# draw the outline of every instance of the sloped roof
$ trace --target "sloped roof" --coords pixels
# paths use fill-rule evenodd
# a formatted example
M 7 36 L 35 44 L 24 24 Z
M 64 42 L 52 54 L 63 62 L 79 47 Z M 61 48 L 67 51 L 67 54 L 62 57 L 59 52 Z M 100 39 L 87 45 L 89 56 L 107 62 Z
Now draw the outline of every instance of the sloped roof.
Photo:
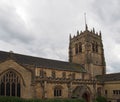
M 0 62 L 4 61 L 10 58 L 14 60 L 18 63 L 22 65 L 32 65 L 36 67 L 50 68 L 50 69 L 65 70 L 73 71 L 82 72 L 86 72 L 86 71 L 82 65 L 68 62 L 61 61 L 48 59 L 36 57 L 31 56 L 27 55 L 17 54 L 18 53 L 8 52 L 0 51 Z
M 120 73 L 110 73 L 112 74 L 108 74 L 96 76 L 98 80 L 103 82 L 112 81 L 120 81 Z

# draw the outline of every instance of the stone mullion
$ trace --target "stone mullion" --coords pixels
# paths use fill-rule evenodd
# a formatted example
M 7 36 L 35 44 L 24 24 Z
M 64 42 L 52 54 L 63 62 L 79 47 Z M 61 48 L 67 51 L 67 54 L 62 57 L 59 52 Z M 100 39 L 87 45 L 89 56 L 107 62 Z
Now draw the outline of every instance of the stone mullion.
M 56 90 L 57 92 L 57 96 L 59 96 L 59 92 L 57 88 Z
M 17 86 L 18 84 L 19 82 L 20 84 L 20 81 L 18 77 L 16 75 L 15 87 L 15 96 L 17 96 L 18 90 Z
M 17 96 L 17 82 L 15 82 L 15 96 Z
M 58 89 L 58 96 L 60 96 L 60 89 Z
M 62 96 L 62 89 L 60 89 L 60 96 Z
M 17 77 L 14 78 L 16 79 L 14 83 L 15 83 L 15 96 L 17 96 Z
M 62 89 L 58 89 L 58 95 L 61 96 L 60 91 Z
M 5 77 L 5 82 L 3 82 L 4 84 L 4 94 L 6 97 L 6 74 Z
M 9 81 L 10 85 L 10 96 L 12 96 L 12 86 L 11 77 L 10 79 L 10 83 Z
M 8 76 L 9 82 L 8 80 L 9 86 L 9 94 L 11 97 L 11 74 L 9 72 L 9 78 Z
M 58 96 L 60 96 L 60 89 L 58 89 Z

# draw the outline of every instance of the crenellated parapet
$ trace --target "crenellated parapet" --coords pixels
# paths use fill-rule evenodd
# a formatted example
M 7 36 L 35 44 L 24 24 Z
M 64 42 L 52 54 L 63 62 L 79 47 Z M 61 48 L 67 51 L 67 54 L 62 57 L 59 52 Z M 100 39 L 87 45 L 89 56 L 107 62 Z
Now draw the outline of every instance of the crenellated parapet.
M 69 38 L 70 40 L 71 41 L 75 41 L 73 40 L 77 41 L 75 40 L 86 35 L 92 36 L 97 38 L 100 39 L 101 39 L 101 31 L 97 32 L 96 32 L 94 28 L 91 30 L 86 29 L 85 31 L 81 31 L 77 30 L 77 33 L 72 36 L 71 37 L 71 33 Z

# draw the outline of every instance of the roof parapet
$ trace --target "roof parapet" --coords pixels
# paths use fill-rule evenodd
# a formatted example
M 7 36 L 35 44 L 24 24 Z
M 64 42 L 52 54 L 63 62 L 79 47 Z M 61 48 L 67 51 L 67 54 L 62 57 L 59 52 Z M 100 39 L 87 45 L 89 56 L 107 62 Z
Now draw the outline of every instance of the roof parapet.
M 92 30 L 88 30 L 87 23 L 86 26 L 86 30 L 85 31 L 81 31 L 77 30 L 77 34 L 74 34 L 73 38 L 70 33 L 70 39 L 73 39 L 79 36 L 87 33 L 88 34 L 92 34 L 96 36 L 101 38 L 101 31 L 97 32 L 95 32 L 95 30 L 94 26 Z

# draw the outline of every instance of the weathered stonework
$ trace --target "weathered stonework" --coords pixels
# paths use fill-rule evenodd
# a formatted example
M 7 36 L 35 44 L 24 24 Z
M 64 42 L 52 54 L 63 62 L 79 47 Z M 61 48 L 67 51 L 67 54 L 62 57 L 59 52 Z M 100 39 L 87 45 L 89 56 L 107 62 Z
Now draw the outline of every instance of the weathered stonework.
M 86 24 L 86 28 L 84 32 L 79 33 L 79 31 L 77 31 L 77 35 L 73 37 L 72 38 L 70 34 L 69 53 L 69 62 L 58 61 L 54 60 L 46 59 L 35 57 L 24 55 L 17 54 L 12 52 L 6 52 L 0 51 L 0 96 L 17 96 L 23 98 L 36 98 L 40 99 L 49 98 L 83 98 L 88 102 L 92 102 L 92 100 L 96 98 L 98 95 L 102 95 L 106 97 L 109 101 L 118 102 L 120 98 L 119 96 L 120 94 L 120 84 L 119 80 L 120 74 L 106 74 L 106 68 L 104 55 L 104 51 L 102 42 L 101 31 L 99 34 L 94 31 L 96 30 L 89 31 Z

